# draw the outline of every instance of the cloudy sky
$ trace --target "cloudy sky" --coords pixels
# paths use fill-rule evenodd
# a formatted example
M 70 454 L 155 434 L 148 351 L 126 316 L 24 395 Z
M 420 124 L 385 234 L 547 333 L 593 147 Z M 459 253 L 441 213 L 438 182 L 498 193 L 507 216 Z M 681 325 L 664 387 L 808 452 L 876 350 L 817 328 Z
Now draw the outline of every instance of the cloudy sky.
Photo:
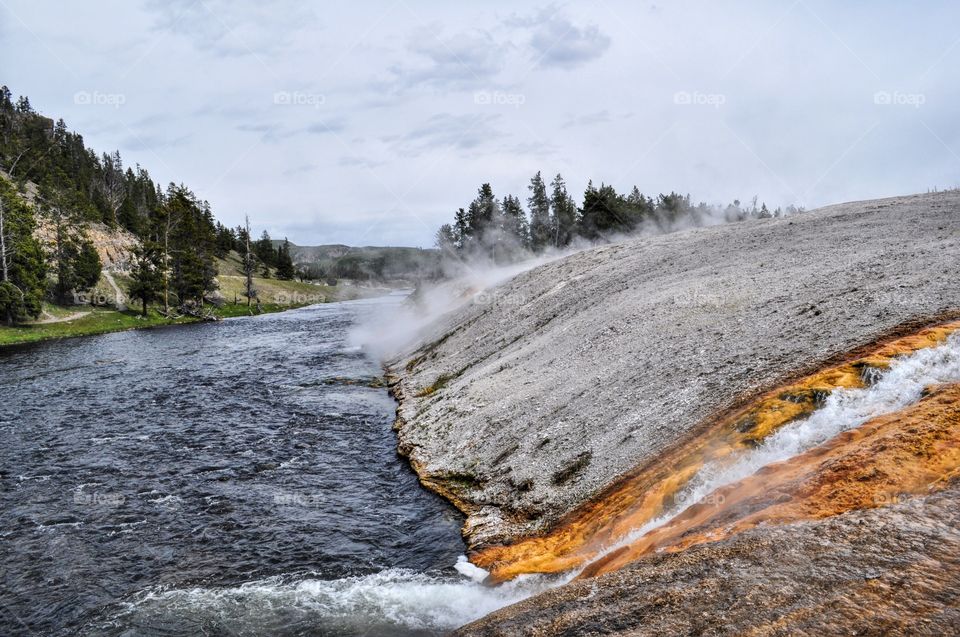
M 532 173 L 563 174 L 578 199 L 589 178 L 651 194 L 677 189 L 712 204 L 757 196 L 773 205 L 816 205 L 960 186 L 960 31 L 960 3 L 801 0 L 742 2 L 625 2 L 601 0 L 572 3 L 396 1 L 255 2 L 244 0 L 163 0 L 68 3 L 39 0 L 0 0 L 0 80 L 50 117 L 62 117 L 98 151 L 119 149 L 128 164 L 141 163 L 159 182 L 182 181 L 211 203 L 219 219 L 236 226 L 247 212 L 256 226 L 300 244 L 431 245 L 435 228 L 470 200 L 480 182 L 491 181 L 497 194 L 525 194 Z

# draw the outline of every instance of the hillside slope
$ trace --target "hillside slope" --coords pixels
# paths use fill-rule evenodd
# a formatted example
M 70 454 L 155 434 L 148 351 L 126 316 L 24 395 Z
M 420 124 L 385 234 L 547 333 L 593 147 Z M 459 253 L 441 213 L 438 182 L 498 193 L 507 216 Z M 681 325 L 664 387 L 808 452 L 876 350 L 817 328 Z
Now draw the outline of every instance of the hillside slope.
M 960 305 L 960 193 L 950 192 L 841 204 L 785 219 L 753 221 L 625 242 L 589 250 L 527 272 L 438 321 L 408 353 L 393 362 L 400 445 L 427 486 L 448 497 L 469 515 L 464 530 L 471 549 L 482 549 L 545 532 L 628 473 L 653 464 L 715 420 L 772 387 L 816 370 L 838 357 L 910 326 L 954 315 Z

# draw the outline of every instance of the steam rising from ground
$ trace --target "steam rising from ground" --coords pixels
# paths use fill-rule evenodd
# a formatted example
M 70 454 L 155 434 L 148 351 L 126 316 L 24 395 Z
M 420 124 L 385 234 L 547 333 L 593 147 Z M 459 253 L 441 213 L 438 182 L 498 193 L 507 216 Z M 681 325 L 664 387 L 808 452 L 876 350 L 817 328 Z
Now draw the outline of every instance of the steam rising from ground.
M 422 336 L 424 327 L 445 314 L 471 302 L 485 302 L 491 289 L 515 276 L 548 262 L 595 246 L 639 237 L 652 236 L 741 221 L 790 216 L 804 211 L 791 206 L 784 210 L 767 211 L 765 206 L 758 210 L 755 198 L 750 207 L 741 208 L 739 202 L 726 207 L 703 204 L 693 206 L 687 201 L 675 211 L 655 209 L 646 217 L 635 223 L 624 223 L 632 229 L 627 233 L 610 233 L 594 241 L 577 236 L 566 248 L 549 248 L 542 255 L 534 256 L 510 233 L 497 226 L 489 228 L 469 246 L 458 250 L 449 245 L 441 247 L 444 280 L 426 283 L 409 294 L 408 302 L 390 307 L 379 315 L 362 317 L 358 326 L 351 333 L 350 344 L 362 347 L 371 355 L 384 362 L 389 361 Z
M 467 262 L 450 262 L 445 265 L 447 278 L 438 282 L 426 283 L 416 290 L 397 293 L 398 303 L 387 305 L 378 313 L 361 317 L 356 327 L 351 331 L 349 340 L 352 345 L 362 347 L 372 356 L 383 362 L 390 360 L 424 335 L 424 328 L 442 316 L 470 303 L 483 303 L 488 301 L 490 290 L 522 273 L 576 251 L 569 250 L 549 254 L 506 265 L 494 263 L 488 260 L 474 259 Z

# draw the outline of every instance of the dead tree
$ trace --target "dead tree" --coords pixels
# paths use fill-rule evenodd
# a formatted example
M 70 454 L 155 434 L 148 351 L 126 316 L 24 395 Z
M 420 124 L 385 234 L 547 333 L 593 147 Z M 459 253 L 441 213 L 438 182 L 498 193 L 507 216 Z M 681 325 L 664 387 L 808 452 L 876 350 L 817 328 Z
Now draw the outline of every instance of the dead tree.
M 170 253 L 169 255 L 170 237 L 177 224 L 177 220 L 174 219 L 172 212 L 169 206 L 165 206 L 163 224 L 161 228 L 163 250 L 162 265 L 163 299 L 164 309 L 163 314 L 170 315 L 169 298 Z
M 100 185 L 100 191 L 111 212 L 111 223 L 115 224 L 118 220 L 118 212 L 126 197 L 126 186 L 119 151 L 113 156 L 103 154 L 103 173 Z
M 2 199 L 0 199 L 0 275 L 3 282 L 9 282 L 9 271 L 12 266 L 13 246 L 12 236 L 8 236 L 6 233 L 4 208 Z
M 250 308 L 251 298 L 256 296 L 258 300 L 258 308 L 259 306 L 259 297 L 253 283 L 253 277 L 255 270 L 255 263 L 250 247 L 250 231 L 249 216 L 245 214 L 245 252 L 243 265 L 243 269 L 245 277 L 245 294 L 247 298 L 247 306 Z

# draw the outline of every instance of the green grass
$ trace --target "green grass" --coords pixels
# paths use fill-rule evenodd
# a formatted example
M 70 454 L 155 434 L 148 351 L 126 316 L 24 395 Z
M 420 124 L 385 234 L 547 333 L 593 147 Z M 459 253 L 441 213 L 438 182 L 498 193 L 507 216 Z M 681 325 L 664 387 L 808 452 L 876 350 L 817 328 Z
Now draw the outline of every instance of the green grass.
M 147 317 L 143 317 L 139 311 L 129 310 L 122 312 L 110 309 L 79 306 L 67 308 L 45 304 L 45 309 L 49 314 L 60 317 L 83 311 L 91 311 L 87 315 L 73 320 L 54 323 L 40 323 L 11 326 L 0 326 L 0 346 L 28 343 L 54 339 L 66 338 L 169 325 L 176 325 L 200 322 L 200 319 L 185 316 L 177 319 L 169 319 L 161 315 L 154 308 L 149 309 Z M 228 304 L 214 311 L 222 318 L 256 315 L 255 307 L 247 308 L 246 304 L 240 305 Z M 270 303 L 261 305 L 263 314 L 283 311 L 299 306 L 283 305 Z
M 294 307 L 325 302 L 350 300 L 369 297 L 382 293 L 374 289 L 345 284 L 333 286 L 289 280 L 280 280 L 275 278 L 275 270 L 270 269 L 271 278 L 254 277 L 254 285 L 263 303 Z M 237 252 L 230 252 L 226 258 L 217 260 L 219 291 L 229 304 L 236 300 L 245 302 L 244 294 L 246 281 L 242 271 L 242 262 Z
M 74 320 L 53 323 L 34 323 L 12 326 L 0 325 L 0 346 L 168 325 L 199 322 L 196 318 L 188 317 L 172 320 L 161 315 L 151 307 L 147 317 L 141 317 L 136 301 L 126 300 L 132 306 L 123 312 L 103 307 L 94 307 L 90 305 L 62 306 L 44 303 L 42 319 L 51 317 L 62 319 L 80 312 L 90 313 Z M 357 299 L 376 295 L 383 291 L 349 285 L 332 286 L 254 277 L 254 283 L 261 299 L 261 313 L 274 313 L 318 303 Z M 213 311 L 221 318 L 252 316 L 257 314 L 255 304 L 248 307 L 244 298 L 245 280 L 240 271 L 240 258 L 233 252 L 226 259 L 218 261 L 220 292 L 227 303 Z M 97 286 L 87 295 L 91 298 L 113 299 L 113 290 L 102 276 Z M 129 276 L 114 272 L 113 278 L 125 293 L 129 286 Z
M 20 325 L 11 327 L 6 326 L 0 327 L 0 346 L 87 335 L 98 334 L 163 325 L 193 322 L 197 319 L 180 319 L 173 321 L 161 316 L 152 310 L 146 319 L 133 311 L 121 312 L 105 309 L 95 309 L 89 314 L 74 320 L 56 323 Z
M 416 394 L 417 397 L 426 397 L 435 393 L 444 387 L 449 381 L 455 377 L 453 374 L 440 374 L 433 383 Z

